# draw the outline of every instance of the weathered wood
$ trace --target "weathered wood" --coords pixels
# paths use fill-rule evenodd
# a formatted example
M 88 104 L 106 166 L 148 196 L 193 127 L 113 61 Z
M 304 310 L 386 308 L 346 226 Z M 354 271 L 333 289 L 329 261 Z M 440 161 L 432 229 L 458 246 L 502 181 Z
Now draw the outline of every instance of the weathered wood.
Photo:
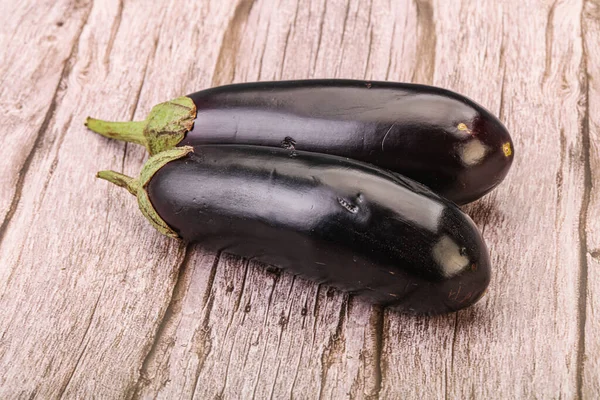
M 600 340 L 597 335 L 600 330 L 600 168 L 600 1 L 586 1 L 582 14 L 583 44 L 584 59 L 581 67 L 580 76 L 584 91 L 580 106 L 582 118 L 581 123 L 581 131 L 583 143 L 583 158 L 586 164 L 585 175 L 586 190 L 583 195 L 584 205 L 580 216 L 584 223 L 580 225 L 580 232 L 585 241 L 581 254 L 582 270 L 582 286 L 580 290 L 580 311 L 583 315 L 579 339 L 582 350 L 579 362 L 582 370 L 580 395 L 587 399 L 600 398 Z
M 64 87 L 60 85 L 72 67 L 73 56 L 82 29 L 88 17 L 91 4 L 87 2 L 56 1 L 36 5 L 32 2 L 17 3 L 8 10 L 0 12 L 0 23 L 2 27 L 0 43 L 0 112 L 3 117 L 3 132 L 0 138 L 1 151 L 0 166 L 0 244 L 4 237 L 9 223 L 15 212 L 21 198 L 25 177 L 31 165 L 31 161 L 49 127 L 50 121 L 65 92 Z
M 123 145 L 100 140 L 87 135 L 82 123 L 90 111 L 123 119 L 133 117 L 148 61 L 155 53 L 164 6 L 146 7 L 144 2 L 114 2 L 95 2 L 69 61 L 71 66 L 63 76 L 60 85 L 64 93 L 50 119 L 23 181 L 23 192 L 0 249 L 2 272 L 0 307 L 1 334 L 0 359 L 0 398 L 29 397 L 34 394 L 43 397 L 88 397 L 93 393 L 106 397 L 120 397 L 134 390 L 144 358 L 150 348 L 176 282 L 184 250 L 178 243 L 165 241 L 136 216 L 136 206 L 128 197 L 94 179 L 95 171 L 105 167 L 121 169 L 123 162 Z M 14 151 L 31 151 L 14 146 L 5 147 Z M 206 38 L 212 33 L 200 33 Z
M 432 320 L 405 333 L 415 345 L 399 347 L 388 340 L 381 358 L 398 368 L 384 368 L 383 397 L 392 397 L 398 390 L 398 382 L 411 373 L 411 385 L 402 385 L 403 398 L 414 398 L 428 388 L 427 397 L 434 398 L 443 392 L 450 398 L 546 398 L 571 397 L 577 394 L 579 317 L 578 312 L 580 273 L 580 239 L 578 227 L 584 179 L 584 163 L 575 154 L 582 153 L 583 145 L 580 130 L 581 111 L 577 107 L 583 91 L 578 75 L 581 62 L 580 18 L 581 3 L 572 1 L 553 4 L 532 1 L 487 3 L 481 8 L 481 2 L 463 2 L 460 8 L 447 7 L 447 2 L 439 1 L 432 4 L 433 14 L 429 23 L 434 24 L 437 42 L 433 83 L 453 89 L 480 100 L 505 121 L 515 140 L 516 159 L 509 177 L 497 190 L 477 203 L 466 208 L 478 223 L 488 243 L 495 270 L 494 279 L 487 295 L 478 306 L 438 321 Z M 389 316 L 391 328 L 384 337 L 406 326 L 412 327 L 411 321 L 403 319 L 393 323 L 397 317 Z M 406 357 L 413 360 L 414 366 L 405 362 Z
M 0 108 L 7 122 L 1 139 L 0 224 L 0 398 L 87 398 L 438 398 L 596 398 L 600 396 L 599 282 L 600 250 L 600 198 L 597 193 L 600 165 L 600 4 L 596 1 L 460 1 L 315 0 L 305 1 L 245 0 L 147 3 L 137 0 L 30 2 L 11 5 L 1 16 Z M 340 77 L 421 82 L 447 87 L 470 96 L 501 116 L 513 133 L 517 159 L 505 183 L 482 200 L 465 208 L 484 232 L 495 267 L 494 279 L 486 297 L 474 307 L 454 315 L 431 318 L 403 316 L 281 271 L 224 254 L 215 254 L 160 237 L 139 214 L 131 195 L 92 178 L 98 169 L 112 168 L 135 176 L 146 153 L 139 147 L 109 141 L 87 132 L 81 124 L 87 115 L 116 119 L 143 118 L 154 103 L 206 87 L 233 82 L 312 77 Z

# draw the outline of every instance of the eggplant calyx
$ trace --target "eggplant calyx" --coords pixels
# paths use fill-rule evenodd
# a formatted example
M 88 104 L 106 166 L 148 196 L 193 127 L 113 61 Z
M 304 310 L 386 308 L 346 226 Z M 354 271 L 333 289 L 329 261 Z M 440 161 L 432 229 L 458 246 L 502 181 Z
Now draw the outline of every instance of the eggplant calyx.
M 120 122 L 106 121 L 88 117 L 85 124 L 89 129 L 105 137 L 143 145 L 153 155 L 174 147 L 184 139 L 186 133 L 192 129 L 196 114 L 196 107 L 194 103 L 189 97 L 183 96 L 167 102 L 161 103 L 153 107 L 145 121 L 138 121 Z
M 115 171 L 107 170 L 98 172 L 97 177 L 101 179 L 106 180 L 120 187 L 124 188 L 137 197 L 139 207 L 142 213 L 159 232 L 170 237 L 179 239 L 180 235 L 168 225 L 159 215 L 152 204 L 147 191 L 146 186 L 157 171 L 170 162 L 182 158 L 193 151 L 193 147 L 185 146 L 171 149 L 157 154 L 148 159 L 141 171 L 139 178 L 136 179 Z

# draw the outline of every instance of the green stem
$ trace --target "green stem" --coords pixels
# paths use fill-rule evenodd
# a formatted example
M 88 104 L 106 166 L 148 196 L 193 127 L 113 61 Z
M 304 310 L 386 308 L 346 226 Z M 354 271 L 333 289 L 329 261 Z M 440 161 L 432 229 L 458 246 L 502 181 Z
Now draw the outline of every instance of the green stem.
M 105 137 L 134 143 L 147 146 L 147 142 L 144 133 L 147 123 L 146 121 L 118 122 L 105 121 L 89 117 L 86 119 L 85 126 L 89 129 Z
M 183 96 L 154 106 L 145 121 L 121 122 L 111 122 L 88 117 L 85 124 L 89 129 L 101 135 L 106 137 L 144 145 L 152 156 L 177 146 L 184 138 L 187 132 L 192 129 L 196 115 L 196 107 L 191 98 Z
M 105 170 L 103 171 L 99 171 L 96 176 L 101 179 L 108 181 L 118 186 L 126 189 L 136 197 L 140 188 L 139 180 L 120 173 L 115 171 L 109 170 Z

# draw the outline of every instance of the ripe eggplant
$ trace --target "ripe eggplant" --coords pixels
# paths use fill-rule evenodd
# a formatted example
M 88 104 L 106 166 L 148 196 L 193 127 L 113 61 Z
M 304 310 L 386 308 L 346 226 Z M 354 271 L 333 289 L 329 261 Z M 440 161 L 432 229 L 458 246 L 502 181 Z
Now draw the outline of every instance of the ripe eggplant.
M 178 147 L 151 157 L 143 168 L 139 178 L 134 179 L 113 171 L 100 171 L 98 176 L 127 189 L 138 198 L 140 209 L 155 227 L 166 235 L 200 243 L 206 248 L 224 251 L 285 268 L 324 284 L 329 284 L 352 293 L 368 297 L 377 303 L 396 306 L 407 311 L 432 314 L 455 311 L 473 304 L 482 296 L 490 280 L 490 265 L 486 246 L 473 221 L 453 203 L 435 194 L 421 184 L 366 163 L 330 155 L 257 146 L 223 145 L 193 146 Z
M 175 146 L 210 144 L 241 144 L 291 148 L 346 157 L 369 163 L 401 174 L 427 185 L 435 192 L 459 204 L 471 202 L 488 193 L 504 179 L 513 161 L 514 151 L 511 137 L 502 123 L 482 106 L 459 94 L 436 87 L 402 83 L 343 80 L 301 80 L 297 81 L 262 82 L 228 85 L 204 90 L 156 106 L 144 122 L 110 122 L 89 118 L 85 121 L 88 128 L 105 136 L 145 145 L 152 155 Z

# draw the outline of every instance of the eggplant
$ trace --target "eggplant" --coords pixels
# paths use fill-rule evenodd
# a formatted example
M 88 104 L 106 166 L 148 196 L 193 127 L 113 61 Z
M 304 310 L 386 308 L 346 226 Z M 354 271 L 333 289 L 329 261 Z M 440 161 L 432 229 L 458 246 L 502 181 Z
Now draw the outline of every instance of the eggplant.
M 113 171 L 100 171 L 97 176 L 127 189 L 137 197 L 141 211 L 159 231 L 169 236 L 200 243 L 206 248 L 231 253 L 283 268 L 316 281 L 365 297 L 378 304 L 394 306 L 409 312 L 435 314 L 459 310 L 476 302 L 483 294 L 490 281 L 490 262 L 486 246 L 473 221 L 453 203 L 435 194 L 425 186 L 372 165 L 336 156 L 268 147 L 239 145 L 180 146 L 151 157 L 144 166 L 139 178 L 134 179 Z
M 152 155 L 175 146 L 210 144 L 240 144 L 279 147 L 336 155 L 369 163 L 401 174 L 426 185 L 435 192 L 459 204 L 471 202 L 488 193 L 505 178 L 513 161 L 514 151 L 512 140 L 505 126 L 486 109 L 462 95 L 436 87 L 415 84 L 331 79 L 245 83 L 217 87 L 197 92 L 156 106 L 144 122 L 111 122 L 88 118 L 85 125 L 103 136 L 144 144 Z

